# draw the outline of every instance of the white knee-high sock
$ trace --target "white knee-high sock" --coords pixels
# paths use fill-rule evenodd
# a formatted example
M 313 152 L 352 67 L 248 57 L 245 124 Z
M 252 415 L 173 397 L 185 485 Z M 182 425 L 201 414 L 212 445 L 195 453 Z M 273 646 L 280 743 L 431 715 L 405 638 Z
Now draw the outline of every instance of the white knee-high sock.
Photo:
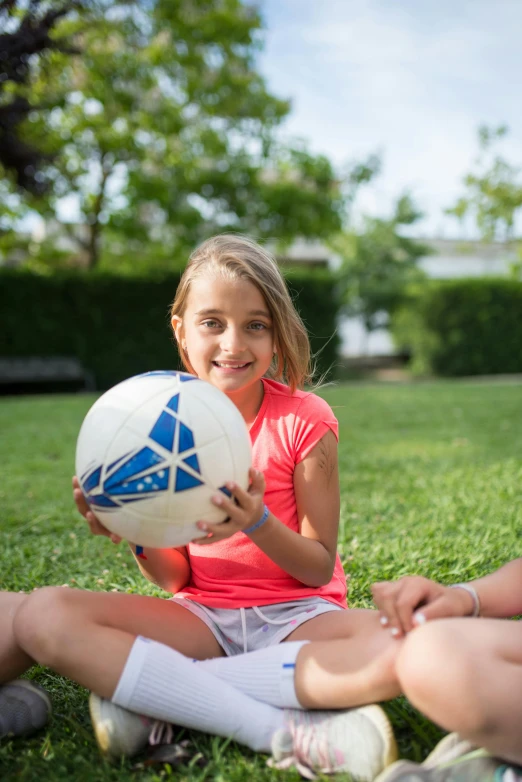
M 297 699 L 294 680 L 296 659 L 300 649 L 309 641 L 295 641 L 284 643 L 236 656 L 215 658 L 202 661 L 194 661 L 196 666 L 227 682 L 252 698 L 279 708 L 303 708 Z
M 138 636 L 132 648 L 112 699 L 114 703 L 137 713 L 171 723 L 217 735 L 232 738 L 256 751 L 269 752 L 272 735 L 284 725 L 284 711 L 252 699 L 229 684 L 194 664 L 192 660 L 182 655 L 169 647 Z

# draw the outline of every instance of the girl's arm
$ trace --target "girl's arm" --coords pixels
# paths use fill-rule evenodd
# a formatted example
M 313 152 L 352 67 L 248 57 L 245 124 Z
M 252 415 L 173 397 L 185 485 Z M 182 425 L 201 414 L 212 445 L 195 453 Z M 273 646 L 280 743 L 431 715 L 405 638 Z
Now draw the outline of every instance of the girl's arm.
M 166 591 L 177 592 L 188 583 L 190 576 L 190 566 L 187 553 L 185 548 L 167 549 L 160 549 L 148 548 L 142 551 L 142 555 L 136 555 L 136 547 L 133 543 L 129 545 L 142 574 L 150 581 L 156 584 Z M 92 534 L 109 537 L 114 544 L 121 542 L 122 538 L 105 528 L 90 508 L 82 492 L 78 479 L 74 475 L 73 480 L 73 497 L 78 510 L 86 520 Z
M 164 549 L 149 548 L 141 549 L 141 553 L 137 555 L 135 544 L 129 544 L 137 564 L 142 574 L 145 578 L 168 592 L 175 593 L 181 590 L 190 580 L 190 566 L 187 552 L 185 547 Z
M 340 506 L 337 449 L 337 442 L 334 434 L 329 430 L 305 459 L 297 465 L 294 474 L 294 485 L 300 529 L 299 533 L 288 528 L 271 513 L 265 523 L 250 534 L 251 539 L 267 556 L 287 573 L 308 586 L 317 587 L 327 584 L 331 580 L 335 564 Z M 228 485 L 239 505 L 224 497 L 219 497 L 217 503 L 229 514 L 230 522 L 222 525 L 212 525 L 201 522 L 197 525 L 204 532 L 210 533 L 211 537 L 193 541 L 201 545 L 207 545 L 250 527 L 262 517 L 264 508 L 263 499 L 265 484 L 261 473 L 252 470 L 252 483 L 247 493 L 232 484 Z

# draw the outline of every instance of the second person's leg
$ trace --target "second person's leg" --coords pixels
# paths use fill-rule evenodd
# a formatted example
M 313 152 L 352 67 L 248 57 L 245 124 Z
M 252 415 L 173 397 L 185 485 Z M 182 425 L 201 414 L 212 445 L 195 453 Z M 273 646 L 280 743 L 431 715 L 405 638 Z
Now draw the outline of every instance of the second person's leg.
M 476 745 L 483 747 L 505 760 L 522 764 L 522 623 L 505 620 L 481 619 L 447 619 L 434 621 L 413 631 L 407 636 L 398 659 L 397 672 L 404 692 L 413 705 L 448 731 L 455 731 Z

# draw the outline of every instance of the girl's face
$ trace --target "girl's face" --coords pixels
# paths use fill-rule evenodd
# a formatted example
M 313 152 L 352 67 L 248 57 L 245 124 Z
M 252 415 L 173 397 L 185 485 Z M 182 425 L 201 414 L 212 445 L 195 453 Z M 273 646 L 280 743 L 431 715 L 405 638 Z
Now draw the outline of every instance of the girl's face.
M 230 396 L 248 390 L 258 383 L 270 366 L 275 348 L 272 320 L 267 305 L 260 291 L 248 280 L 226 280 L 218 276 L 210 275 L 197 278 L 192 281 L 183 318 L 174 315 L 172 322 L 178 342 L 187 355 L 191 366 L 198 377 L 211 383 Z

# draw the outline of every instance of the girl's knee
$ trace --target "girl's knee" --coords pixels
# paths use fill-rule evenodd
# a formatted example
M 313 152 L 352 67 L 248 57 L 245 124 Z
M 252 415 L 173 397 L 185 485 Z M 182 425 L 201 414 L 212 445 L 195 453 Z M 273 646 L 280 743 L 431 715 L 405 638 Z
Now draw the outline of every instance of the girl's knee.
M 65 616 L 67 612 L 68 596 L 65 589 L 60 587 L 43 587 L 31 593 L 22 603 L 18 609 L 13 621 L 13 630 L 17 644 L 31 657 L 40 664 L 52 667 L 53 662 L 63 641 L 60 630 L 66 623 Z

